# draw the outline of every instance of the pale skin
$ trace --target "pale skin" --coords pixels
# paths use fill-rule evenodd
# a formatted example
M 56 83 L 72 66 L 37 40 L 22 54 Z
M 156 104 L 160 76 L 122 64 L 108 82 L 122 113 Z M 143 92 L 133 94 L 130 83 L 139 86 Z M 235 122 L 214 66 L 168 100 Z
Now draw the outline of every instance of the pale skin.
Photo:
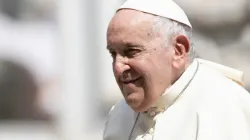
M 190 47 L 188 38 L 183 35 L 179 35 L 173 36 L 172 40 L 167 42 L 162 33 L 156 33 L 153 29 L 152 15 L 133 10 L 125 9 L 116 13 L 110 23 L 107 32 L 107 47 L 113 58 L 113 70 L 116 81 L 128 105 L 136 112 L 142 112 L 148 110 L 159 98 L 169 86 L 177 80 L 189 65 L 188 52 Z

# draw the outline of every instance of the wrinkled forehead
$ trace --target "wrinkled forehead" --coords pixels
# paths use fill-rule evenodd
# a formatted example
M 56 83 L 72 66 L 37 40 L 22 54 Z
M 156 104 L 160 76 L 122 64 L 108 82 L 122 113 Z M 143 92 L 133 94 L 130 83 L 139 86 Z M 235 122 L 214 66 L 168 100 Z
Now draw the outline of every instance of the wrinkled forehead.
M 147 48 L 151 48 L 148 46 L 155 46 L 155 44 L 159 44 L 163 43 L 165 39 L 164 38 L 161 33 L 154 29 L 154 20 L 155 16 L 141 12 L 133 10 L 124 9 L 117 12 L 111 21 L 108 28 L 107 35 L 107 44 L 108 48 L 113 49 L 123 48 L 127 44 L 133 44 L 128 46 L 143 46 Z
M 108 29 L 108 31 L 113 30 L 111 31 L 118 30 L 129 30 L 134 28 L 135 29 L 142 29 L 146 31 L 148 31 L 151 29 L 152 29 L 153 24 L 152 19 L 153 19 L 153 15 L 147 14 L 139 11 L 128 9 L 125 9 L 118 11 L 114 16 L 110 22 Z

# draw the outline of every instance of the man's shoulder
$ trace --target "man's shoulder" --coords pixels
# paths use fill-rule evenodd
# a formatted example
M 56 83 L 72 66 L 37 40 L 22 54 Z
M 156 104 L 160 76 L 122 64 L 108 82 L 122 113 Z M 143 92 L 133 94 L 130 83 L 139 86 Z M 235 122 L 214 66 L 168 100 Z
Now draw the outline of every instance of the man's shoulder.
M 249 108 L 250 110 L 250 95 L 248 91 L 243 87 L 239 84 L 233 80 L 227 77 L 221 73 L 215 70 L 205 66 L 201 65 L 200 69 L 199 69 L 197 77 L 194 81 L 193 86 L 200 95 L 201 93 L 200 110 L 202 110 L 211 109 L 216 110 L 229 108 L 238 106 L 240 108 Z
M 210 87 L 211 90 L 214 87 L 218 88 L 219 87 L 227 89 L 237 89 L 243 91 L 245 90 L 246 91 L 243 86 L 243 72 L 240 71 L 236 69 L 231 68 L 223 65 L 203 60 L 199 60 L 199 67 L 198 72 L 199 78 L 197 79 L 204 81 L 201 83 L 205 86 Z
M 129 107 L 124 99 L 120 99 L 122 100 L 117 101 L 111 108 L 109 112 L 109 117 L 111 116 L 115 116 L 119 115 L 117 116 L 124 114 L 131 113 L 133 112 L 131 108 Z
M 130 128 L 132 127 L 136 113 L 128 106 L 124 99 L 123 99 L 119 101 L 110 109 L 107 121 L 106 121 L 103 138 L 104 140 L 109 139 L 120 139 L 120 140 L 127 137 L 129 134 Z
M 108 122 L 112 122 L 121 123 L 125 121 L 125 122 L 127 121 L 131 121 L 128 119 L 134 119 L 134 116 L 136 116 L 136 112 L 135 112 L 130 108 L 132 107 L 129 107 L 124 99 L 120 99 L 122 100 L 117 101 L 112 107 L 109 112 L 108 118 Z
M 244 87 L 237 82 L 238 78 L 239 77 L 228 77 L 227 73 L 226 72 L 224 73 L 220 71 L 210 67 L 201 64 L 199 69 L 198 72 L 197 80 L 200 84 L 199 85 L 208 90 L 212 90 L 215 92 L 220 92 L 225 90 L 228 92 L 247 92 Z M 219 90 L 216 90 L 217 89 Z

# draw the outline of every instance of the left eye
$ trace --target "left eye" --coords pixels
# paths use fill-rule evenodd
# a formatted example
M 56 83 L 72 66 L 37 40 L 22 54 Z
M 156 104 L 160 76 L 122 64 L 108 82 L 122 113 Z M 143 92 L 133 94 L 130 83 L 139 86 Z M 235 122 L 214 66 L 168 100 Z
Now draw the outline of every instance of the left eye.
M 140 51 L 136 49 L 130 49 L 128 50 L 127 50 L 125 54 L 129 57 L 131 57 L 135 55 Z

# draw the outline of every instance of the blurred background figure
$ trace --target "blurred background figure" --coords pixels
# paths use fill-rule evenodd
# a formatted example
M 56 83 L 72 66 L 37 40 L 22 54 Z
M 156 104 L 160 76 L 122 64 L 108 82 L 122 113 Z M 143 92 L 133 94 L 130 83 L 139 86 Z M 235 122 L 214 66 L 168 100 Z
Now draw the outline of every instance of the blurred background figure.
M 91 0 L 0 0 L 0 140 L 20 140 L 24 139 L 53 140 L 61 139 L 72 140 L 77 138 L 95 140 L 101 140 L 103 127 L 108 111 L 113 104 L 122 97 L 112 73 L 112 59 L 106 49 L 106 30 L 109 22 L 115 11 L 125 0 L 111 0 L 105 1 Z M 194 29 L 193 35 L 194 39 L 195 47 L 199 57 L 223 64 L 244 71 L 245 73 L 245 84 L 247 89 L 250 90 L 250 19 L 250 0 L 212 0 L 208 1 L 204 0 L 174 0 L 182 7 L 188 16 Z
M 57 106 L 56 104 L 55 95 L 60 92 L 55 91 L 59 78 L 57 70 L 59 63 L 57 61 L 56 49 L 57 35 L 56 22 L 54 12 L 55 8 L 55 4 L 53 0 L 48 1 L 40 0 L 0 0 L 0 139 L 8 140 L 33 139 L 36 137 L 39 139 L 45 139 L 47 140 L 56 138 L 53 126 L 55 113 L 53 113 L 53 108 Z
M 1 68 L 0 75 L 0 110 L 0 119 L 3 120 L 48 120 L 49 118 L 41 109 L 40 110 L 37 103 L 38 95 L 38 86 L 35 80 L 33 75 L 24 67 L 20 65 L 10 61 L 6 60 L 1 60 L 0 63 L 0 70 Z

